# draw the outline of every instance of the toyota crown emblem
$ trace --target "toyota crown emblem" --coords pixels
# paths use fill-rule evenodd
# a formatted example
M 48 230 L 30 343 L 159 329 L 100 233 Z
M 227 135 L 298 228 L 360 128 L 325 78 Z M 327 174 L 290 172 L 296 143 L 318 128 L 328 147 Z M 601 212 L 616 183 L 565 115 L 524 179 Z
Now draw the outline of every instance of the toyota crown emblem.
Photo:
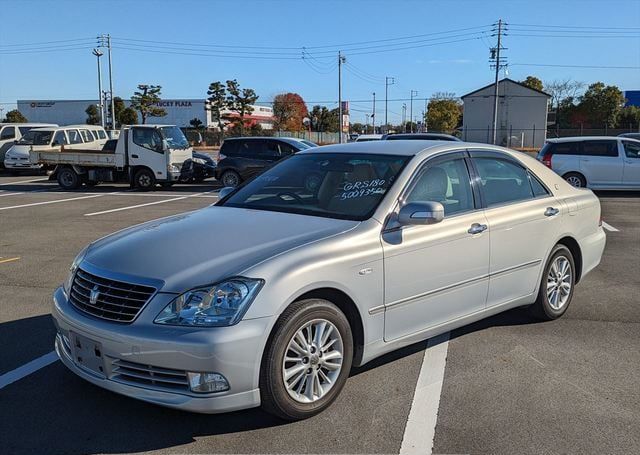
M 95 285 L 91 291 L 90 294 L 89 298 L 89 302 L 90 304 L 95 305 L 100 295 L 100 293 L 98 285 Z

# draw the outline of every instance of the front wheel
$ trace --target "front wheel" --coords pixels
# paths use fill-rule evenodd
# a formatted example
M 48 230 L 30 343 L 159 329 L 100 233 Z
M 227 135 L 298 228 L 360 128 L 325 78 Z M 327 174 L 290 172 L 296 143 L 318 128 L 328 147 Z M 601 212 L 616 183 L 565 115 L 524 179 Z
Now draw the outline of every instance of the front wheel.
M 71 168 L 65 167 L 58 170 L 57 175 L 57 180 L 59 185 L 65 190 L 73 190 L 79 188 L 82 183 L 80 176 Z
M 264 354 L 260 378 L 260 387 L 262 406 L 268 412 L 287 420 L 300 420 L 316 415 L 331 405 L 344 386 L 350 372 L 353 356 L 353 341 L 351 329 L 347 319 L 340 309 L 330 302 L 322 299 L 310 299 L 296 302 L 289 306 L 280 317 L 274 328 L 274 332 Z
M 148 169 L 141 169 L 137 171 L 134 177 L 134 183 L 135 187 L 143 191 L 148 191 L 152 189 L 155 185 L 155 178 L 152 172 Z
M 531 310 L 534 316 L 543 320 L 552 320 L 561 317 L 566 311 L 572 299 L 574 291 L 576 275 L 574 259 L 571 252 L 566 246 L 560 244 L 555 246 L 545 267 L 543 275 L 541 280 L 537 299 L 535 303 L 531 306 Z

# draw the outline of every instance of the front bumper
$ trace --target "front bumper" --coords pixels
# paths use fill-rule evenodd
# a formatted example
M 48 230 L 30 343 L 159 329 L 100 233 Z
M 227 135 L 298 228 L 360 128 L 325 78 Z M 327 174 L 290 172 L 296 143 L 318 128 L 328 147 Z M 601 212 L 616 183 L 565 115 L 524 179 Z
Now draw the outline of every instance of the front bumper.
M 112 323 L 85 315 L 70 304 L 61 288 L 54 293 L 52 314 L 57 330 L 55 349 L 63 363 L 72 371 L 89 382 L 114 392 L 159 405 L 200 413 L 219 413 L 260 406 L 259 379 L 260 363 L 271 325 L 271 318 L 262 318 L 243 321 L 231 327 L 207 328 L 176 327 L 153 324 L 153 319 L 166 304 L 176 296 L 167 294 L 156 294 L 132 324 Z M 165 383 L 161 380 L 140 380 L 119 374 L 118 365 L 131 365 L 135 368 L 141 368 L 141 377 L 150 378 L 142 369 L 152 370 L 151 377 L 159 371 L 169 371 L 173 375 L 179 372 L 214 372 L 224 375 L 229 384 L 229 390 L 212 393 L 193 393 L 189 387 Z M 82 358 L 82 364 L 77 359 L 79 348 L 74 345 L 74 340 L 79 339 L 90 341 L 99 347 L 99 358 L 86 358 Z
M 27 159 L 5 158 L 4 163 L 5 168 L 10 169 L 39 169 L 43 166 L 39 164 L 32 164 L 27 157 Z

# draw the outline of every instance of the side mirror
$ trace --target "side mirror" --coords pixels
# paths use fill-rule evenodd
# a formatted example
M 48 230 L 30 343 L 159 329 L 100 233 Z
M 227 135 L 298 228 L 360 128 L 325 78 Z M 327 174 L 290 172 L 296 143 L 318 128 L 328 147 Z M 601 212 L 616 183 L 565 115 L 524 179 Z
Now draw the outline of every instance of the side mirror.
M 432 201 L 427 201 L 425 202 L 414 202 L 408 203 L 401 208 L 398 215 L 398 222 L 402 225 L 426 225 L 440 223 L 444 218 L 444 208 L 441 203 Z
M 220 200 L 224 198 L 236 189 L 233 187 L 224 187 L 219 191 L 218 196 L 218 200 Z

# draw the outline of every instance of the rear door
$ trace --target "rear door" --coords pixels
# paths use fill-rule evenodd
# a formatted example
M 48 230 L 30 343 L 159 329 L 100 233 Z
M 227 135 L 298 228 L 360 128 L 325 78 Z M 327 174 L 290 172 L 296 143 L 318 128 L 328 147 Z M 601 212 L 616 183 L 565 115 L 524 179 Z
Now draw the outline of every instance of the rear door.
M 618 149 L 618 142 L 615 138 L 610 140 L 605 139 L 601 140 L 586 140 L 582 142 L 581 147 L 580 169 L 587 181 L 588 186 L 596 186 L 616 187 L 622 185 L 623 173 L 623 162 Z
M 517 303 L 518 299 L 529 296 L 537 290 L 539 274 L 547 253 L 558 237 L 561 229 L 560 217 L 562 207 L 549 190 L 533 174 L 514 158 L 499 152 L 471 151 L 472 161 L 479 178 L 491 239 L 490 252 L 489 287 L 487 307 L 511 303 Z
M 81 149 L 85 148 L 85 144 L 81 134 L 78 129 L 66 129 L 66 133 L 68 140 L 68 145 L 64 148 L 71 149 Z
M 624 158 L 623 181 L 623 186 L 628 187 L 640 187 L 640 141 L 622 140 L 621 143 L 623 148 Z

